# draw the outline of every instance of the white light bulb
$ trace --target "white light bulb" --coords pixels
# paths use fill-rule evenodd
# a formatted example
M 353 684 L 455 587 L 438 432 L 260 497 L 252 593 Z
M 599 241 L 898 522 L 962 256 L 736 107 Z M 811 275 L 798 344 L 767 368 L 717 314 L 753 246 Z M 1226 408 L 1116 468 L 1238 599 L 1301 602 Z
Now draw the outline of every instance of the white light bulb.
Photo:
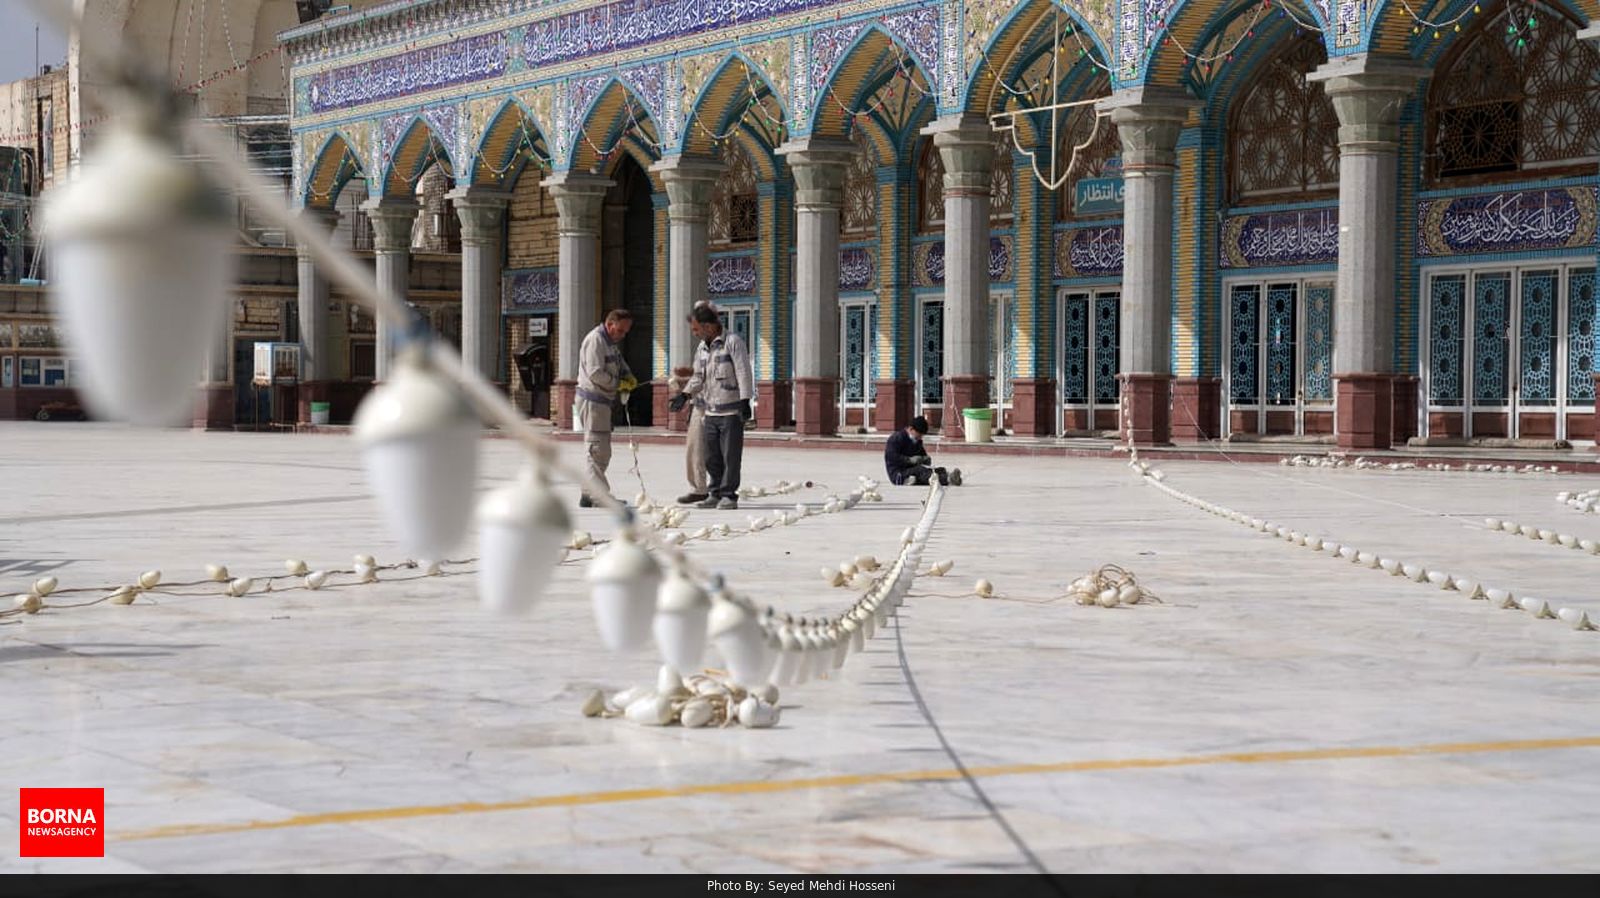
M 708 625 L 711 603 L 706 592 L 679 570 L 674 570 L 662 583 L 659 589 L 652 629 L 656 643 L 668 665 L 678 670 L 691 671 L 699 669 L 708 637 Z
M 649 553 L 637 544 L 625 530 L 617 538 L 598 553 L 588 570 L 594 612 L 603 643 L 612 651 L 630 651 L 641 647 L 649 638 L 661 573 L 659 566 Z
M 563 542 L 571 528 L 570 515 L 537 470 L 530 468 L 514 483 L 491 492 L 480 503 L 477 514 L 479 529 L 480 558 L 478 574 L 480 601 L 485 608 L 498 614 L 519 614 L 527 612 L 543 594 L 565 549 Z
M 42 227 L 51 253 L 51 299 L 66 335 L 80 394 L 95 417 L 127 421 L 144 426 L 169 426 L 193 420 L 196 382 L 230 308 L 229 295 L 236 255 L 227 196 L 203 176 L 196 162 L 180 159 L 173 143 L 136 123 L 114 125 L 94 144 L 77 177 L 49 194 Z
M 471 515 L 477 467 L 477 451 L 481 428 L 453 383 L 425 363 L 420 349 L 413 349 L 398 359 L 392 379 L 373 390 L 359 406 L 352 428 L 362 446 L 368 481 L 402 550 L 414 558 L 445 558 L 461 542 Z

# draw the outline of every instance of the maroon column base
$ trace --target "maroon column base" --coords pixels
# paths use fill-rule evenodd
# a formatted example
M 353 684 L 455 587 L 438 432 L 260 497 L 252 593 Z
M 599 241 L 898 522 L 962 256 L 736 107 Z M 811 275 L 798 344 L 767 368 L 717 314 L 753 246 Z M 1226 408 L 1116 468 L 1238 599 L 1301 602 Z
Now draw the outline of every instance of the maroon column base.
M 1012 416 L 1012 431 L 1016 436 L 1049 436 L 1054 434 L 1056 422 L 1054 407 L 1057 395 L 1056 382 L 1048 378 L 1020 379 L 1013 382 Z
M 757 384 L 758 403 L 756 413 L 757 428 L 761 430 L 774 431 L 782 427 L 787 427 L 794 421 L 793 398 L 793 385 L 787 381 L 764 381 Z
M 908 426 L 912 418 L 918 415 L 915 392 L 915 383 L 910 381 L 887 380 L 875 382 L 876 396 L 872 417 L 874 428 L 880 432 L 891 432 Z
M 1391 438 L 1393 443 L 1403 445 L 1412 437 L 1417 435 L 1418 425 L 1418 392 L 1419 378 L 1413 375 L 1394 375 L 1393 379 L 1392 392 L 1392 405 Z
M 1119 374 L 1126 408 L 1119 427 L 1119 442 L 1129 439 L 1128 433 L 1131 429 L 1131 442 L 1138 446 L 1170 445 L 1172 431 L 1170 427 L 1172 379 L 1170 375 L 1158 374 Z
M 838 417 L 837 398 L 838 380 L 833 378 L 795 378 L 795 432 L 800 435 L 815 436 L 835 436 L 838 429 Z
M 982 375 L 945 376 L 944 383 L 941 436 L 954 440 L 965 440 L 962 410 L 968 408 L 987 408 L 989 404 L 989 378 Z
M 1172 383 L 1171 437 L 1175 440 L 1196 441 L 1214 439 L 1220 435 L 1221 406 L 1221 379 L 1212 377 L 1175 378 Z
M 552 417 L 558 429 L 563 430 L 571 430 L 573 426 L 572 413 L 572 408 L 576 395 L 576 382 L 571 380 L 556 380 L 554 384 L 555 390 L 555 406 L 552 410 Z
M 1337 444 L 1340 449 L 1355 450 L 1388 449 L 1392 444 L 1394 405 L 1393 397 L 1394 377 L 1388 374 L 1355 373 L 1335 376 L 1336 389 Z
M 298 384 L 296 423 L 301 424 L 309 424 L 311 420 L 311 403 L 316 402 L 326 402 L 331 404 L 333 391 L 331 381 L 313 381 Z
M 654 385 L 654 406 L 653 421 L 664 422 L 669 431 L 678 432 L 686 432 L 691 412 L 691 406 L 686 405 L 679 412 L 671 412 L 668 402 L 680 391 L 670 388 L 665 381 L 657 381 Z M 679 383 L 679 389 L 688 382 L 693 373 L 693 368 L 680 367 L 673 370 L 673 375 Z
M 235 396 L 233 384 L 209 384 L 200 386 L 197 394 L 193 425 L 194 429 L 215 430 L 233 430 L 235 423 Z

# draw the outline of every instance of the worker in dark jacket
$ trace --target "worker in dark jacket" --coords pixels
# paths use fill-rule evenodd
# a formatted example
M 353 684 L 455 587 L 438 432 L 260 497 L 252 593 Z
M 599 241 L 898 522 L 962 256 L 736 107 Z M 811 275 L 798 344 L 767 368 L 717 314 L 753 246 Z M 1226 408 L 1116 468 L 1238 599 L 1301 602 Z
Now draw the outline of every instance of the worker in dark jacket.
M 885 461 L 887 474 L 892 483 L 899 485 L 927 485 L 935 475 L 941 485 L 961 486 L 962 478 L 959 468 L 948 471 L 942 467 L 931 467 L 931 460 L 923 446 L 922 437 L 928 433 L 928 423 L 924 417 L 918 416 L 913 419 L 907 427 L 894 433 L 888 440 L 885 450 Z

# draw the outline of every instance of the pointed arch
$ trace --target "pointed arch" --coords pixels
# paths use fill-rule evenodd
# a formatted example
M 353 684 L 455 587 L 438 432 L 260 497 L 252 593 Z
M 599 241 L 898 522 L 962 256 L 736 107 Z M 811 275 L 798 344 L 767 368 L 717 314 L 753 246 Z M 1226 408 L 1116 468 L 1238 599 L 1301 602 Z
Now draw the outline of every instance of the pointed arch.
M 467 167 L 466 180 L 475 185 L 511 189 L 530 157 L 548 161 L 551 156 L 544 129 L 528 107 L 516 97 L 508 97 L 491 118 Z
M 899 89 L 924 96 L 931 95 L 933 81 L 915 53 L 899 39 L 879 24 L 873 23 L 862 27 L 831 65 L 813 105 L 807 132 L 818 137 L 844 139 L 848 133 L 847 120 L 866 110 L 866 102 L 891 84 L 904 86 Z
M 788 111 L 781 95 L 763 69 L 742 52 L 731 52 L 718 66 L 691 105 L 677 151 L 687 155 L 713 155 L 713 135 L 726 134 L 738 123 L 749 116 L 763 116 L 780 126 L 788 124 Z
M 357 176 L 365 177 L 364 165 L 354 143 L 343 132 L 335 131 L 326 138 L 314 157 L 304 182 L 302 201 L 307 208 L 332 209 L 340 192 L 350 179 Z
M 1242 47 L 1250 32 L 1300 22 L 1322 34 L 1325 53 L 1331 53 L 1333 32 L 1318 3 L 1307 3 L 1302 0 L 1276 0 L 1270 5 L 1251 0 L 1217 3 L 1204 0 L 1177 0 L 1166 14 L 1167 28 L 1155 32 L 1137 77 L 1122 86 L 1144 85 L 1183 88 L 1194 61 L 1184 52 L 1227 55 L 1235 44 Z M 1231 26 L 1236 36 L 1223 45 L 1200 50 L 1217 43 L 1217 37 Z
M 1396 0 L 1375 0 L 1367 21 L 1362 48 L 1368 52 L 1396 55 L 1403 54 L 1416 58 L 1429 54 L 1450 37 L 1460 39 L 1452 26 L 1449 30 L 1441 29 L 1440 39 L 1434 39 L 1430 29 L 1424 29 L 1414 20 L 1406 4 Z M 1480 17 L 1477 13 L 1467 14 L 1474 6 L 1481 7 L 1481 14 L 1488 15 L 1504 7 L 1503 3 L 1480 0 L 1456 0 L 1437 12 L 1430 12 L 1426 17 L 1431 21 L 1446 22 L 1460 18 L 1459 24 L 1464 33 Z M 1556 6 L 1582 27 L 1593 23 L 1600 14 L 1600 0 L 1550 0 L 1542 5 Z
M 613 167 L 612 159 L 624 152 L 631 154 L 647 172 L 653 162 L 660 158 L 660 132 L 649 111 L 649 106 L 626 82 L 612 75 L 598 90 L 581 114 L 575 118 L 579 125 L 572 137 L 573 143 L 570 152 L 570 168 L 579 171 L 597 171 Z
M 1049 52 L 1054 31 L 1055 15 L 1064 14 L 1072 30 L 1067 32 L 1064 23 L 1063 32 L 1070 41 L 1069 54 L 1083 49 L 1082 58 L 1095 57 L 1103 67 L 1113 58 L 1106 37 L 1097 33 L 1089 22 L 1077 11 L 1055 0 L 1026 0 L 1014 8 L 991 35 L 973 71 L 968 78 L 962 106 L 963 111 L 987 115 L 997 111 L 1009 94 L 999 81 L 1017 77 L 1036 61 L 1040 53 Z
M 421 114 L 411 118 L 397 140 L 389 142 L 390 124 L 384 123 L 386 155 L 380 195 L 385 197 L 396 196 L 409 196 L 418 180 L 435 164 L 443 167 L 447 176 L 453 179 L 456 167 L 450 146 L 435 133 L 431 124 Z

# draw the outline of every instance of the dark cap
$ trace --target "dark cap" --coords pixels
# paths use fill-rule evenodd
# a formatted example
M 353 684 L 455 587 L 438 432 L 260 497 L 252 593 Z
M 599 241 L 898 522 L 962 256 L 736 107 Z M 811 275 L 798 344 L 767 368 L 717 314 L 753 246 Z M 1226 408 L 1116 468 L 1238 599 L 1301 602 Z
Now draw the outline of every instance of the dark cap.
M 921 416 L 917 416 L 912 419 L 909 426 L 920 435 L 926 435 L 929 430 L 929 426 L 925 417 Z

